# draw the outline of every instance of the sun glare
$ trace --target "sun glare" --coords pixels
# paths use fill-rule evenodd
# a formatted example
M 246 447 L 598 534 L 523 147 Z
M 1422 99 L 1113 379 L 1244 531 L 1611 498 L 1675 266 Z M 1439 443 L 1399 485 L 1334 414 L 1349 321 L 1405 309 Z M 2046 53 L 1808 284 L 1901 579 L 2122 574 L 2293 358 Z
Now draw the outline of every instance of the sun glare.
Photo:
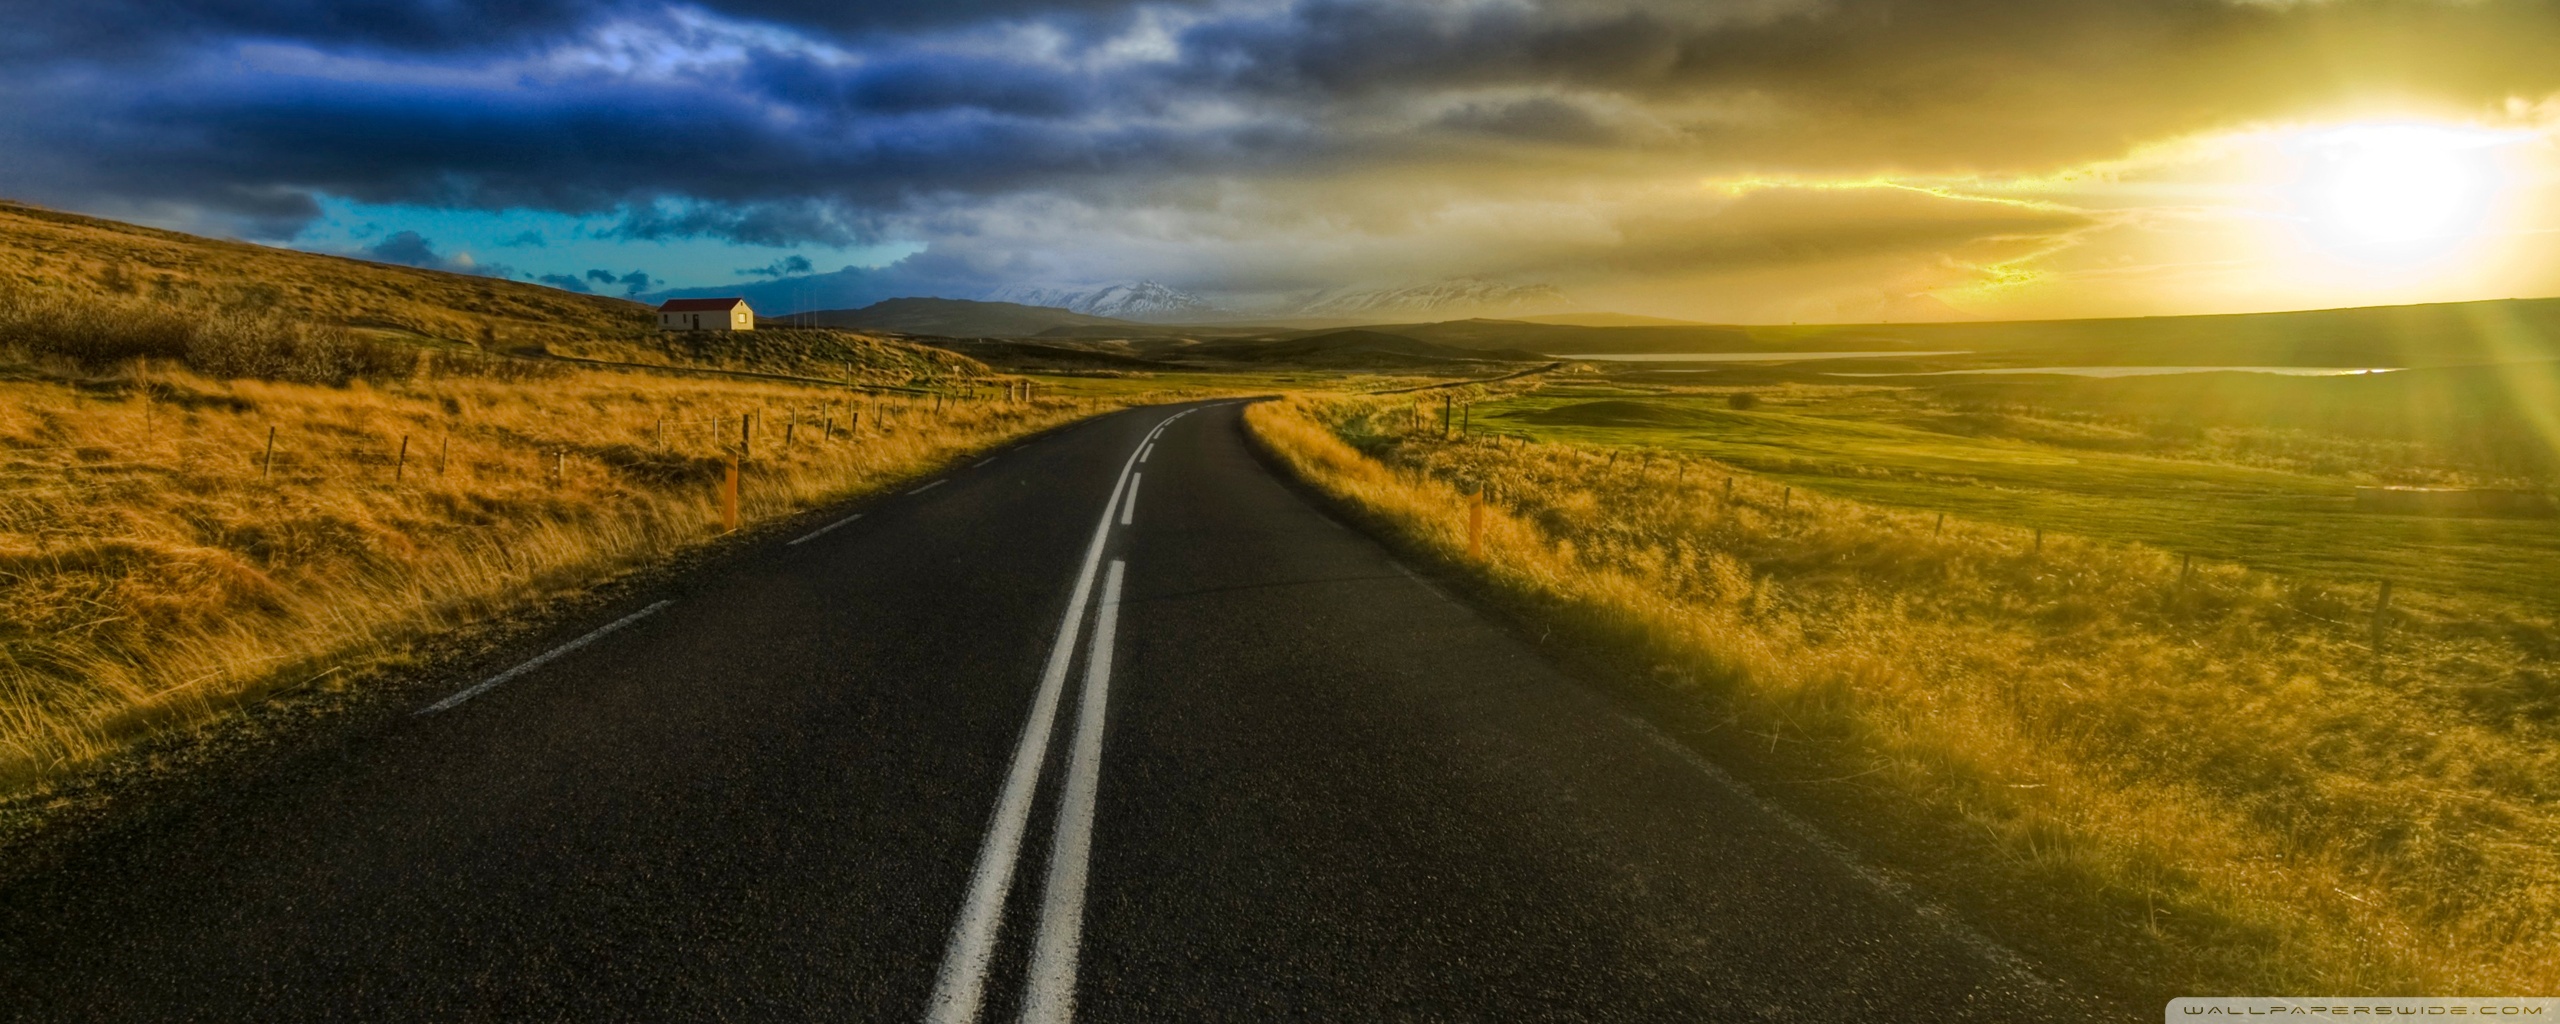
M 2303 228 L 2317 243 L 2339 255 L 2363 261 L 2390 263 L 2416 262 L 2446 255 L 2480 233 L 2501 184 L 2497 148 L 2510 140 L 2502 133 L 2438 124 L 2367 124 L 2324 128 L 2297 136 L 2289 147 L 2296 160 L 2294 199 Z

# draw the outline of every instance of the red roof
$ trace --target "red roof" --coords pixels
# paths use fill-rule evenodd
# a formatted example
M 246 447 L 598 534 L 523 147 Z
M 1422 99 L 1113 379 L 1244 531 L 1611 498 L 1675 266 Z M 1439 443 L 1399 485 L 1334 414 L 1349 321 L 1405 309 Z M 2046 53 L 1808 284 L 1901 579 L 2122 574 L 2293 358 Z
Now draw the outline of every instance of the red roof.
M 744 298 L 731 297 L 727 298 L 683 298 L 666 300 L 659 308 L 659 312 L 693 312 L 716 311 L 725 312 L 745 303 Z

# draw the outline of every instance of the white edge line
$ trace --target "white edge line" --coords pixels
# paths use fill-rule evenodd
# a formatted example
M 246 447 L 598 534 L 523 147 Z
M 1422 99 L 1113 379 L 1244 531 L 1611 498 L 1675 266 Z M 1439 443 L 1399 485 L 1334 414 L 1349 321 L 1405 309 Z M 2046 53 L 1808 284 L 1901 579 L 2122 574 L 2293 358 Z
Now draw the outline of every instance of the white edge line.
M 1077 967 L 1108 699 L 1125 561 L 1116 559 L 1110 563 L 1091 639 L 1083 692 L 1052 837 L 1051 856 L 1020 1016 L 1021 1024 L 1068 1024 L 1073 1015 Z
M 862 513 L 855 513 L 844 518 L 828 524 L 794 540 L 788 542 L 788 546 L 796 546 L 816 538 L 861 518 Z
M 996 937 L 1027 818 L 1043 764 L 1059 698 L 1111 526 L 1113 512 L 1134 468 L 1137 450 L 1134 446 L 1103 509 L 1063 616 L 1032 709 L 1017 746 L 973 870 L 961 910 L 953 925 L 925 1015 L 930 1024 L 971 1024 L 978 1016 Z
M 909 495 L 919 494 L 923 492 L 939 486 L 946 482 L 948 479 L 937 479 L 906 492 Z
M 1129 476 L 1126 498 L 1118 523 L 1123 526 L 1131 525 L 1140 484 L 1143 478 L 1143 473 L 1134 473 Z
M 589 644 L 632 623 L 656 613 L 674 603 L 671 599 L 663 599 L 452 695 L 415 713 L 421 715 L 442 712 L 460 704 L 483 692 L 509 681 Z

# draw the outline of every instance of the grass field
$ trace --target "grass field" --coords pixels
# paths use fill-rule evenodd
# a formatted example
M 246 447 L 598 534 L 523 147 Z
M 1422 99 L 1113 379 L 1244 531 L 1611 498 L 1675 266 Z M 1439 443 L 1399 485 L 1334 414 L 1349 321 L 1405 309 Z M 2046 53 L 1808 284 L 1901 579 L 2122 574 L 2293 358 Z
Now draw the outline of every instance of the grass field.
M 744 455 L 741 519 L 747 525 L 900 483 L 1002 442 L 1125 403 L 1093 389 L 1023 400 L 981 362 L 948 351 L 841 331 L 780 331 L 714 341 L 658 335 L 644 305 L 529 285 L 222 242 L 0 203 L 0 595 L 0 791 L 58 777 L 168 723 L 196 720 L 279 687 L 338 686 L 413 656 L 421 641 L 656 562 L 720 536 L 724 458 Z M 538 357 L 545 352 L 678 367 L 821 377 L 828 386 L 688 373 L 594 369 Z
M 437 375 L 344 387 L 217 379 L 130 364 L 104 376 L 23 362 L 0 376 L 0 602 L 11 610 L 0 630 L 0 783 L 29 781 L 96 757 L 156 724 L 197 717 L 264 690 L 392 657 L 421 636 L 504 612 L 532 595 L 573 589 L 719 536 L 722 464 L 749 437 L 741 516 L 749 524 L 903 482 L 977 450 L 1106 408 L 1092 399 L 950 402 L 758 382 L 669 378 L 622 372 L 558 369 L 533 380 Z
M 2137 1005 L 2191 992 L 2542 993 L 2560 984 L 2560 680 L 2560 624 L 2479 589 L 2418 599 L 2394 609 L 2384 653 L 2372 649 L 2371 590 L 2206 560 L 2187 572 L 2171 551 L 2109 535 L 2031 534 L 2006 524 L 1833 495 L 1858 491 L 1854 468 L 1913 469 L 2033 490 L 2123 496 L 2191 477 L 2232 489 L 2317 488 L 2270 469 L 2068 458 L 2023 443 L 1961 443 L 1815 415 L 1821 406 L 1729 417 L 1671 400 L 1540 393 L 1478 406 L 1471 419 L 1527 427 L 1545 442 L 1442 436 L 1408 399 L 1302 398 L 1253 408 L 1248 422 L 1280 460 L 1390 538 L 1466 581 L 1530 627 L 1668 707 L 1682 728 L 1979 920 Z M 2138 525 L 2185 537 L 2175 507 L 2124 515 L 2092 505 L 2083 523 Z M 1480 556 L 1470 554 L 1468 494 L 1489 495 Z M 1792 471 L 1770 476 L 1704 457 L 1708 450 Z M 1669 448 L 1653 459 L 1611 441 Z
M 2369 586 L 2381 579 L 2433 593 L 2478 595 L 2544 608 L 2560 606 L 2560 520 L 2426 518 L 2358 513 L 2353 489 L 2365 484 L 2542 486 L 2538 480 L 2412 439 L 2352 436 L 2297 428 L 2144 421 L 2043 404 L 2029 411 L 1986 412 L 1977 391 L 1797 385 L 1753 390 L 1760 400 L 1752 409 L 1730 409 L 1726 390 L 1631 387 L 1595 382 L 1562 385 L 1480 401 L 1468 413 L 1476 428 L 1552 441 L 1701 456 L 1821 493 L 2035 530 L 2138 542 L 2175 552 L 2340 583 Z

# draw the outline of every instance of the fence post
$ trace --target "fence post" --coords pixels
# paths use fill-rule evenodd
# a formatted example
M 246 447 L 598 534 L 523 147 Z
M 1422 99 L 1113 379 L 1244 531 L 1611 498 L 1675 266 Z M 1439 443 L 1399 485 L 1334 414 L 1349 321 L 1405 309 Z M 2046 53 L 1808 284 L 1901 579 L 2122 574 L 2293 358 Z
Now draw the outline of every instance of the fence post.
M 1933 527 L 1933 539 L 1942 535 L 1945 515 L 1942 511 L 1936 515 L 1935 524 Z
M 666 449 L 665 434 L 665 418 L 662 414 L 656 421 L 656 448 L 662 452 Z
M 401 482 L 405 473 L 405 466 L 406 454 L 409 448 L 410 436 L 405 434 L 401 438 L 400 449 L 395 465 L 395 484 Z
M 2192 558 L 2191 554 L 2182 554 L 2180 571 L 2178 583 L 2182 591 L 2188 587 L 2192 566 Z
M 440 444 L 440 450 L 438 462 L 438 476 L 441 477 L 445 475 L 448 463 L 450 440 L 449 431 L 443 438 Z
M 739 458 L 733 457 L 726 460 L 723 493 L 723 522 L 725 532 L 734 533 L 738 528 L 738 514 L 741 462 Z
M 2033 549 L 2032 553 L 2040 556 L 2042 544 L 2043 531 L 2039 528 L 2034 531 Z
M 271 425 L 266 444 L 262 464 L 262 479 L 271 477 L 272 465 L 276 428 Z
M 742 463 L 750 457 L 753 418 L 751 414 L 742 414 L 741 423 L 741 439 L 738 460 Z

